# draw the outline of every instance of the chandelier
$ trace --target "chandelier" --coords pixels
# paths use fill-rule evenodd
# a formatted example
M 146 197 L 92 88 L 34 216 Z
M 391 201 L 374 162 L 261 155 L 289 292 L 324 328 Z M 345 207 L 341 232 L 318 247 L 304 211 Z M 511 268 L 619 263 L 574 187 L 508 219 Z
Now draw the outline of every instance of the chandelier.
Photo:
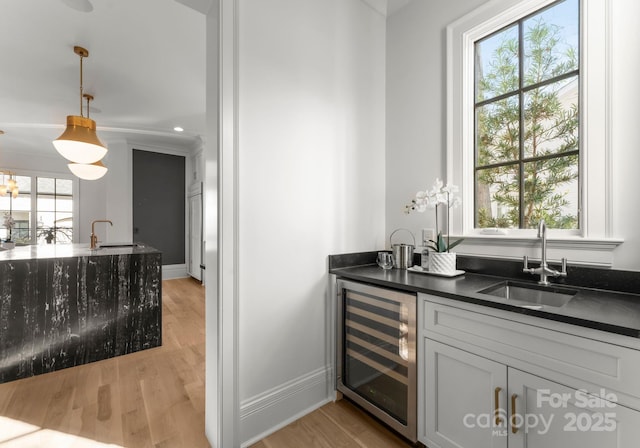
M 11 194 L 12 198 L 16 199 L 19 193 L 19 189 L 17 183 L 15 179 L 15 173 L 4 169 L 0 169 L 1 182 L 0 187 L 0 196 L 4 197 L 8 194 Z M 0 130 L 0 135 L 4 135 L 4 131 Z

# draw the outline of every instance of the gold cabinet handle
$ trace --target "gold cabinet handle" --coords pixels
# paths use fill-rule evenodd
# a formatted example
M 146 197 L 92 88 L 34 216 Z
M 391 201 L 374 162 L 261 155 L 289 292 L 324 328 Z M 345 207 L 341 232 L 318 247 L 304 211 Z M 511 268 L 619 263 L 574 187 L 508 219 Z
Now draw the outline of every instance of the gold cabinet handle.
M 494 393 L 494 407 L 495 425 L 497 426 L 501 425 L 502 421 L 500 417 L 499 399 L 499 395 L 502 389 L 500 387 L 496 387 Z
M 511 410 L 512 412 L 511 416 L 511 420 L 512 434 L 516 434 L 519 428 L 517 427 L 516 422 L 517 415 L 516 408 L 516 404 L 517 394 L 513 394 L 511 397 Z

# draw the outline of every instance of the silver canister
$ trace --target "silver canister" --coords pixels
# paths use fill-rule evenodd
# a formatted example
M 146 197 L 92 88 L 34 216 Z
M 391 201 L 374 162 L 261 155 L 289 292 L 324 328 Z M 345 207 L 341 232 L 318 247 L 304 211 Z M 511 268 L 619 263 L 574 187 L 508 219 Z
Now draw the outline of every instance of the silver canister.
M 406 269 L 413 265 L 413 255 L 415 247 L 415 238 L 413 234 L 407 229 L 400 228 L 393 231 L 390 236 L 390 243 L 392 250 L 394 258 L 394 267 L 400 269 Z M 399 231 L 401 231 L 402 229 L 411 235 L 414 244 L 397 243 L 395 245 L 392 241 L 393 236 Z

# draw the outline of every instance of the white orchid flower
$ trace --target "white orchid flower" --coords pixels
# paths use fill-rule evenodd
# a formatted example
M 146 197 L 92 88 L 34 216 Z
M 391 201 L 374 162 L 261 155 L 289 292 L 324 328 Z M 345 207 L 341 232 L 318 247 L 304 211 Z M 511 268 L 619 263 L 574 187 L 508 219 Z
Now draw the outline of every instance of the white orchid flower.
M 432 199 L 436 199 L 442 192 L 441 185 L 442 187 L 441 181 L 439 186 L 438 187 L 438 182 L 436 182 L 430 191 L 429 189 L 429 195 Z
M 435 209 L 437 243 L 433 246 L 434 250 L 441 251 L 448 251 L 463 241 L 459 239 L 453 243 L 449 244 L 449 209 L 457 207 L 461 204 L 461 198 L 454 194 L 459 192 L 459 187 L 448 183 L 444 186 L 443 181 L 437 178 L 431 189 L 427 191 L 418 191 L 410 204 L 405 206 L 405 213 L 409 214 L 414 211 L 419 212 L 423 212 L 427 209 Z M 447 237 L 445 242 L 439 229 L 438 208 L 440 204 L 446 205 L 446 209 Z
M 416 195 L 414 202 L 417 206 L 418 205 L 422 212 L 423 211 L 424 211 L 429 203 L 429 197 L 427 192 L 425 191 L 419 191 Z
M 459 187 L 455 185 L 447 183 L 447 185 L 446 186 L 442 188 L 443 192 L 448 193 L 451 195 L 452 195 L 455 193 L 459 192 Z
M 426 211 L 429 206 L 429 203 L 427 202 L 421 202 L 415 204 L 414 210 L 421 213 L 425 211 Z

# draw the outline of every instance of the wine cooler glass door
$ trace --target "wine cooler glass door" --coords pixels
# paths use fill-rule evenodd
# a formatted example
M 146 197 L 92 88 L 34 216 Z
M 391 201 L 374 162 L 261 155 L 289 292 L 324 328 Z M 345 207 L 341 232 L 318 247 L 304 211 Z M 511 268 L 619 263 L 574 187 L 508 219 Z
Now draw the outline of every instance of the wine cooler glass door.
M 342 281 L 338 289 L 341 296 L 342 336 L 341 359 L 341 377 L 338 382 L 340 390 L 373 413 L 410 439 L 415 437 L 405 431 L 415 431 L 416 397 L 415 340 L 415 319 L 416 299 L 414 295 Z

